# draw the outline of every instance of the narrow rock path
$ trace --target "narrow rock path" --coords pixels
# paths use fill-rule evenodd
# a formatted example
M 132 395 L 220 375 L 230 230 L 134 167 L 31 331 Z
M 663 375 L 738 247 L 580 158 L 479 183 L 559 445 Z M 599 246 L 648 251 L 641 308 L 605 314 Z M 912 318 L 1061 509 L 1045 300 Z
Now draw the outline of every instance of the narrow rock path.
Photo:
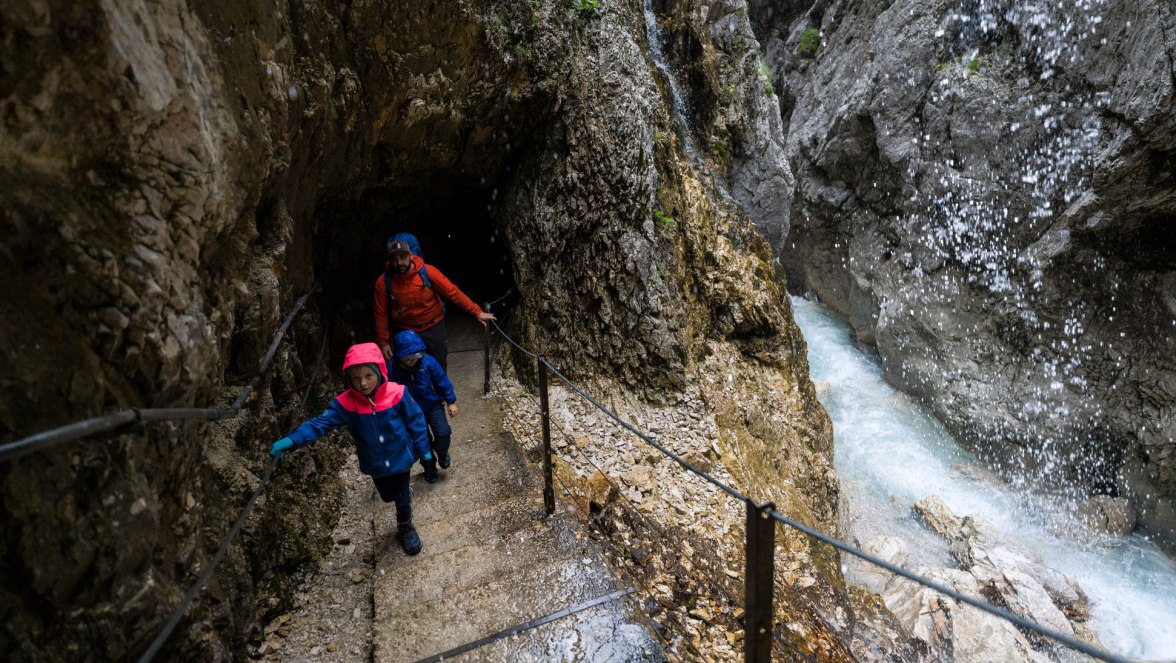
M 524 458 L 511 437 L 502 430 L 500 404 L 482 396 L 483 371 L 480 327 L 468 320 L 453 320 L 450 332 L 449 373 L 458 392 L 459 415 L 453 419 L 452 465 L 437 484 L 426 484 L 418 468 L 413 474 L 414 520 L 425 546 L 419 556 L 407 557 L 397 543 L 394 510 L 380 501 L 371 484 L 351 462 L 345 472 L 349 495 L 334 536 L 334 547 L 323 564 L 303 581 L 294 612 L 267 625 L 262 654 L 266 659 L 283 661 L 332 660 L 417 661 L 626 588 L 609 573 L 603 558 L 579 524 L 560 509 L 550 518 L 543 512 L 541 472 Z M 658 644 L 625 599 L 614 599 L 452 657 L 462 661 L 532 661 L 565 660 L 620 661 L 665 659 Z

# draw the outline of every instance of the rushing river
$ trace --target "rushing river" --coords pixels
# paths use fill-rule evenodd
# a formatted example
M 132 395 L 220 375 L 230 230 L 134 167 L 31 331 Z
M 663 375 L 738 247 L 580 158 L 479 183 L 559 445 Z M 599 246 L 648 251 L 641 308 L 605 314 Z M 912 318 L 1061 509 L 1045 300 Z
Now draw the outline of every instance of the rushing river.
M 978 467 L 976 460 L 959 446 L 937 420 L 917 402 L 886 384 L 877 355 L 856 345 L 848 324 L 823 306 L 794 297 L 795 316 L 807 342 L 812 377 L 817 384 L 820 399 L 834 421 L 835 462 L 848 504 L 848 539 L 864 543 L 877 534 L 894 534 L 907 542 L 911 552 L 908 569 L 925 564 L 953 566 L 945 544 L 911 515 L 913 502 L 937 493 L 958 515 L 976 514 L 990 521 L 1014 539 L 1037 553 L 1047 564 L 1077 581 L 1091 599 L 1093 614 L 1092 626 L 1106 648 L 1125 657 L 1148 659 L 1176 659 L 1176 565 L 1140 535 L 1091 542 L 1068 537 L 1063 515 L 1072 511 L 1062 500 L 1015 490 L 976 471 L 961 471 L 961 466 Z

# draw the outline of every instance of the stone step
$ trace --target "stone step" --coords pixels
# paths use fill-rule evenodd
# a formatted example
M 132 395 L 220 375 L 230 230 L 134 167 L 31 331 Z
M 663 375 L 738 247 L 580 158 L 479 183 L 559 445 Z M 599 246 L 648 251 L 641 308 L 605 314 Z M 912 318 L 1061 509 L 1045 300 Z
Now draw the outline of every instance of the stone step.
M 470 544 L 443 551 L 431 550 L 429 557 L 400 561 L 403 553 L 387 555 L 378 563 L 379 581 L 403 599 L 413 603 L 435 600 L 480 586 L 520 570 L 562 560 L 580 559 L 590 552 L 564 527 L 544 522 L 537 522 L 495 538 L 468 537 Z
M 559 610 L 616 590 L 615 582 L 595 557 L 586 557 L 534 563 L 545 551 L 537 550 L 530 566 L 523 565 L 486 583 L 462 588 L 460 593 L 446 594 L 436 599 L 419 602 L 380 575 L 376 576 L 375 590 L 377 601 L 374 623 L 373 649 L 375 661 L 414 660 L 450 649 Z M 394 622 L 395 629 L 384 628 Z
M 659 662 L 667 659 L 642 623 L 632 604 L 634 593 L 585 610 L 447 659 L 464 663 L 514 661 L 630 661 Z
M 428 548 L 428 554 L 432 556 L 477 543 L 489 541 L 495 543 L 518 531 L 542 521 L 545 515 L 540 494 L 525 499 L 519 496 L 510 496 L 499 501 L 481 505 L 477 508 L 443 520 L 418 521 L 417 530 Z M 397 552 L 407 561 L 393 537 L 396 531 L 392 519 L 379 523 L 377 541 L 385 542 L 388 553 Z M 389 563 L 400 563 L 389 557 Z

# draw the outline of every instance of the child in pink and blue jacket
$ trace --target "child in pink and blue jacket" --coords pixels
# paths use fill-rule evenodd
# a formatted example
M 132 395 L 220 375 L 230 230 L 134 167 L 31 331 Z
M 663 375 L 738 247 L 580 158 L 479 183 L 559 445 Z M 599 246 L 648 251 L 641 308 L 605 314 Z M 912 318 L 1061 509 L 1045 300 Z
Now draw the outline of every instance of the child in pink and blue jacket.
M 378 346 L 371 342 L 351 346 L 342 365 L 348 389 L 335 398 L 325 410 L 273 444 L 269 454 L 280 456 L 292 448 L 313 443 L 330 431 L 346 426 L 353 437 L 361 471 L 371 477 L 383 501 L 396 503 L 399 541 L 408 555 L 420 553 L 422 543 L 412 523 L 412 495 L 409 483 L 410 470 L 417 460 L 433 461 L 425 419 L 420 408 L 404 386 L 388 380 L 384 357 Z

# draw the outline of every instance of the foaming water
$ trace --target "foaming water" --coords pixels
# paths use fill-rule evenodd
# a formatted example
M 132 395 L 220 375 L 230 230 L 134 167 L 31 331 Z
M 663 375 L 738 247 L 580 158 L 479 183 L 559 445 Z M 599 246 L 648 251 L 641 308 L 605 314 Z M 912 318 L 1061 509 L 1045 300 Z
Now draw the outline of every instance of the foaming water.
M 1143 537 L 1076 539 L 1064 535 L 1073 529 L 1066 519 L 1073 508 L 1060 498 L 1030 494 L 1010 487 L 985 474 L 974 457 L 959 447 L 939 422 L 915 400 L 886 385 L 877 356 L 855 345 L 849 325 L 821 305 L 793 298 L 794 315 L 808 344 L 810 368 L 820 399 L 834 421 L 835 463 L 849 504 L 848 537 L 864 543 L 877 534 L 892 534 L 906 541 L 911 550 L 910 569 L 923 564 L 952 565 L 944 544 L 911 514 L 912 504 L 928 495 L 937 494 L 959 515 L 975 514 L 990 521 L 1010 537 L 1038 554 L 1047 565 L 1075 579 L 1091 599 L 1093 618 L 1090 623 L 1106 648 L 1120 655 L 1148 659 L 1176 659 L 1176 565 Z

